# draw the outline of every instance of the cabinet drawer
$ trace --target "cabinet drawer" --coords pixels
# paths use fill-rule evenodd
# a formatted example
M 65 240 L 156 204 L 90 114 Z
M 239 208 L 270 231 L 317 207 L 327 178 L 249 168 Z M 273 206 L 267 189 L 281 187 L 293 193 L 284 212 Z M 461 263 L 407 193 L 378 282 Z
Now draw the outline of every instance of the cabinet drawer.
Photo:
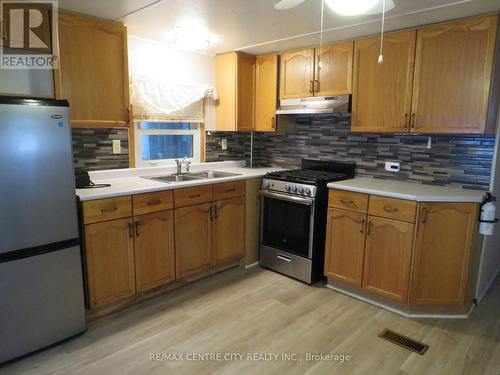
M 133 203 L 133 211 L 134 215 L 138 215 L 161 211 L 166 210 L 173 208 L 173 191 L 164 191 L 162 192 L 158 192 L 150 193 L 146 194 L 134 195 L 132 199 Z
M 178 189 L 174 190 L 174 207 L 181 207 L 210 202 L 213 200 L 212 185 L 206 185 L 204 186 L 200 186 L 189 188 Z
M 349 210 L 359 212 L 366 213 L 368 206 L 368 195 L 366 194 L 347 191 L 334 189 L 329 190 L 329 206 L 331 207 Z
M 234 181 L 232 182 L 222 183 L 213 185 L 213 197 L 214 201 L 231 198 L 238 197 L 245 195 L 245 181 Z
M 125 196 L 121 197 L 97 200 L 83 202 L 83 213 L 84 223 L 86 224 L 128 217 L 132 216 L 131 196 Z
M 416 209 L 417 203 L 413 201 L 371 195 L 369 202 L 369 214 L 375 216 L 415 223 Z

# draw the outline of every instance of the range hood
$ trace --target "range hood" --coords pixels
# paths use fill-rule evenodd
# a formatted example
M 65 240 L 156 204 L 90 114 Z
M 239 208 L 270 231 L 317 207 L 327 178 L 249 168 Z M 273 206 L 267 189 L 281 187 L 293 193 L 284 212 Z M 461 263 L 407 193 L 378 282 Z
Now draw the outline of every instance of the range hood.
M 275 113 L 278 115 L 288 115 L 311 114 L 324 114 L 344 112 L 351 112 L 351 95 L 340 95 L 338 96 L 312 97 L 292 99 L 284 99 L 280 100 L 280 106 Z

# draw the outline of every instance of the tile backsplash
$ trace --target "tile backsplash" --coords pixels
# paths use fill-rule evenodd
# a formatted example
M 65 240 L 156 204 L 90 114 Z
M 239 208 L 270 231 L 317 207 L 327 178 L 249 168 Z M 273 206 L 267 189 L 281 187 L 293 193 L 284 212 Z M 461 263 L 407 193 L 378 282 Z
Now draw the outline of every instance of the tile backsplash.
M 447 185 L 475 189 L 488 189 L 495 142 L 494 136 L 459 135 L 432 135 L 432 145 L 428 148 L 429 135 L 383 134 L 359 134 L 350 132 L 350 114 L 341 115 L 298 116 L 295 131 L 291 133 L 254 133 L 254 143 L 253 147 L 254 165 L 265 166 L 298 167 L 302 158 L 355 162 L 357 166 L 356 172 L 358 176 L 369 176 L 438 185 Z M 207 138 L 207 161 L 227 160 L 228 158 L 249 160 L 250 146 L 250 135 L 242 133 L 212 133 Z M 402 164 L 400 172 L 392 173 L 384 170 L 385 161 L 398 161 Z M 223 137 L 228 139 L 228 151 L 222 154 L 218 145 Z
M 129 168 L 128 144 L 128 129 L 112 128 L 72 128 L 72 136 L 74 163 L 75 168 L 82 168 L 89 171 L 98 170 Z M 121 140 L 121 154 L 112 154 L 112 140 Z

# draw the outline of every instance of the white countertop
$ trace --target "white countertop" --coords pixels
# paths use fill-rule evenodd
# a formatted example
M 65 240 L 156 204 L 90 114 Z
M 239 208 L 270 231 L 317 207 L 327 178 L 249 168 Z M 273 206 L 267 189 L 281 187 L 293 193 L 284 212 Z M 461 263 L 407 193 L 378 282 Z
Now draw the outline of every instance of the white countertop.
M 485 193 L 484 191 L 480 191 L 456 188 L 420 184 L 364 177 L 358 177 L 353 179 L 337 182 L 329 183 L 327 186 L 331 188 L 369 194 L 416 201 L 421 202 L 475 202 L 480 203 Z
M 222 172 L 236 173 L 239 176 L 234 176 L 211 179 L 204 179 L 171 183 L 164 183 L 142 178 L 145 176 L 151 177 L 161 175 L 172 174 L 176 172 L 175 166 L 163 166 L 144 168 L 136 168 L 102 171 L 90 172 L 90 176 L 93 182 L 97 184 L 111 184 L 110 187 L 87 189 L 76 189 L 76 194 L 84 201 L 107 198 L 166 190 L 225 182 L 262 177 L 270 171 L 281 170 L 280 168 L 247 168 L 244 161 L 231 161 L 227 162 L 201 163 L 191 165 L 191 172 L 207 170 L 214 170 Z

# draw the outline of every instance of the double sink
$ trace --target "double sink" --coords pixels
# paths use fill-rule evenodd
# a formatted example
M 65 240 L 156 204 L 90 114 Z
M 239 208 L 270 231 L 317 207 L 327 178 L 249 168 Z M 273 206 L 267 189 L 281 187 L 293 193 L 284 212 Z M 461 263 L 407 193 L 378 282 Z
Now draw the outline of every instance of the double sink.
M 214 179 L 235 176 L 239 176 L 240 174 L 224 172 L 215 171 L 211 170 L 205 170 L 207 171 L 194 172 L 179 174 L 174 174 L 164 175 L 158 176 L 144 177 L 143 178 L 166 183 L 174 183 L 178 182 L 198 180 L 207 179 Z

